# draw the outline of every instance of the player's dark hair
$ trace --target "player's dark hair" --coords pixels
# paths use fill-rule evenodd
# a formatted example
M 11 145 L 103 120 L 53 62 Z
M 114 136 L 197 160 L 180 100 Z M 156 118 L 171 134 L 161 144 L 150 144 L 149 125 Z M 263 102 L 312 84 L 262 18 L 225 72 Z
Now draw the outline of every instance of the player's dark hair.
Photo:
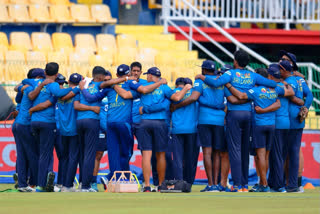
M 33 68 L 29 70 L 27 76 L 28 79 L 31 79 L 32 78 L 31 74 L 32 76 L 32 72 L 37 68 Z
M 214 69 L 210 69 L 202 68 L 202 71 L 206 73 L 214 74 L 215 70 Z
M 255 73 L 259 74 L 264 77 L 267 78 L 268 78 L 268 73 L 267 69 L 263 68 L 257 68 L 256 70 L 255 68 Z
M 55 62 L 49 62 L 51 63 L 47 63 L 45 69 L 45 71 L 46 75 L 51 76 L 53 76 L 57 74 L 59 70 L 59 65 Z
M 140 62 L 133 62 L 130 66 L 130 70 L 134 69 L 133 68 L 133 67 L 137 67 L 141 70 L 142 70 L 142 66 Z
M 183 77 L 180 77 L 176 79 L 175 85 L 177 86 L 181 85 L 185 85 L 185 82 Z
M 101 75 L 105 75 L 106 72 L 104 68 L 100 66 L 95 66 L 92 71 L 92 76 Z
M 193 85 L 193 83 L 191 79 L 189 78 L 184 78 L 184 80 L 185 84 L 189 84 Z
M 249 61 L 249 57 L 248 53 L 242 50 L 239 50 L 234 53 L 234 58 L 237 62 L 240 67 L 246 67 L 248 65 Z

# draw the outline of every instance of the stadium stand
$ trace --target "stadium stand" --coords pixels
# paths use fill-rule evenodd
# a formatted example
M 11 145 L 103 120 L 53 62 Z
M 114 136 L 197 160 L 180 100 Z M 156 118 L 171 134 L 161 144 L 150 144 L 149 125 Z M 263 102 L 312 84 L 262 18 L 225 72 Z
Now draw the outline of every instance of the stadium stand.
M 29 8 L 30 18 L 36 22 L 41 23 L 49 23 L 53 22 L 49 14 L 49 11 L 47 5 L 41 4 L 43 5 L 37 4 L 31 4 L 33 5 L 29 5 Z

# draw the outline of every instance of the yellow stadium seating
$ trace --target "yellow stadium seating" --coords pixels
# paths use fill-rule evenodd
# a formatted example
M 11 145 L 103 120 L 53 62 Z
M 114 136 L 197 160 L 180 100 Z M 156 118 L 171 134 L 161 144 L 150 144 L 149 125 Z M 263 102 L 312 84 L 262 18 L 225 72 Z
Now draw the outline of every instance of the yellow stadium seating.
M 48 23 L 53 22 L 49 14 L 49 11 L 47 5 L 43 5 L 35 4 L 29 6 L 30 18 L 36 22 L 44 23 Z
M 30 0 L 30 4 L 34 4 L 47 5 L 49 4 L 48 0 Z
M 91 14 L 93 19 L 97 21 L 95 22 L 102 23 L 116 23 L 118 19 L 112 18 L 109 7 L 106 5 L 100 4 L 98 5 L 91 5 Z
M 10 16 L 13 20 L 15 22 L 20 22 L 27 23 L 32 22 L 32 21 L 29 16 L 28 10 L 26 5 L 20 5 L 14 4 L 16 5 L 9 5 L 9 12 Z
M 87 5 L 79 4 L 75 4 L 70 7 L 70 9 L 71 15 L 76 22 L 92 23 L 97 21 L 91 17 L 89 9 Z
M 0 4 L 9 4 L 9 0 L 0 0 Z
M 71 4 L 69 0 L 49 0 L 49 3 L 53 5 L 70 5 Z
M 74 21 L 70 14 L 70 12 L 68 6 L 64 5 L 51 5 L 49 9 L 50 10 L 50 14 L 52 19 L 53 20 L 58 23 L 73 23 Z
M 112 65 L 113 61 L 113 54 L 111 57 L 105 54 L 101 55 L 91 55 L 89 58 L 89 63 L 91 67 L 97 66 L 101 66 L 105 68 L 109 68 Z
M 5 52 L 7 51 L 9 46 L 7 36 L 5 33 L 1 32 L 0 33 L 0 52 L 2 55 L 4 51 Z
M 109 34 L 99 34 L 95 36 L 97 37 L 96 38 L 98 53 L 101 54 L 108 54 L 110 57 L 110 54 L 115 55 L 117 49 L 116 44 L 115 38 L 113 35 Z
M 92 34 L 77 34 L 75 37 L 75 49 L 76 51 L 83 50 L 87 51 L 91 53 L 97 52 L 96 51 L 96 43 L 94 38 Z
M 68 57 L 66 53 L 58 52 L 48 52 L 48 62 L 55 62 L 59 64 L 59 73 L 67 77 L 69 72 L 68 61 Z
M 115 29 L 116 34 L 160 34 L 164 32 L 164 28 L 163 26 L 159 26 L 153 25 L 155 26 L 141 25 L 117 25 L 116 24 Z
M 132 47 L 121 47 L 123 48 L 119 48 L 116 57 L 116 65 L 123 64 L 130 64 L 134 61 L 135 61 L 136 56 L 137 52 L 137 49 Z
M 135 48 L 137 47 L 137 43 L 136 39 L 133 35 L 125 34 L 119 34 L 121 35 L 117 35 L 117 44 L 118 48 L 126 47 L 130 47 Z
M 78 0 L 77 3 L 80 4 L 86 4 L 90 5 L 95 4 L 102 4 L 103 2 L 103 0 Z
M 155 66 L 155 58 L 157 54 L 157 51 L 155 49 L 149 48 L 143 48 L 145 49 L 140 49 L 139 53 L 136 56 L 136 61 L 139 61 L 143 66 L 144 67 L 151 67 Z
M 10 0 L 10 2 L 9 0 L 10 4 L 25 4 L 26 5 L 30 3 L 29 0 Z
M 10 18 L 12 17 L 9 17 L 8 10 L 6 5 L 0 4 L 0 22 L 12 22 L 14 21 Z
M 70 35 L 66 33 L 53 33 L 52 36 L 52 40 L 53 46 L 56 51 L 64 52 L 68 54 L 71 52 L 73 52 L 73 47 L 72 40 Z
M 20 81 L 25 78 L 27 73 L 25 59 L 24 53 L 19 51 L 7 51 L 5 57 L 6 62 L 5 65 L 5 69 L 6 79 L 10 81 Z
M 22 32 L 12 32 L 10 35 L 10 50 L 16 50 L 24 52 L 31 50 L 32 50 L 32 47 L 30 38 L 28 33 Z
M 69 56 L 70 73 L 68 73 L 68 76 L 72 73 L 77 72 L 78 73 L 85 77 L 89 75 L 90 72 L 89 71 L 90 68 L 89 63 L 89 59 L 90 55 L 77 53 L 71 53 Z
M 53 48 L 50 36 L 48 33 L 39 32 L 35 32 L 31 34 L 31 38 L 33 47 L 33 50 L 38 51 L 45 52 L 45 53 L 53 51 Z
M 43 52 L 35 51 L 28 51 L 26 55 L 27 66 L 28 70 L 32 68 L 44 68 L 46 64 L 46 57 L 44 53 Z

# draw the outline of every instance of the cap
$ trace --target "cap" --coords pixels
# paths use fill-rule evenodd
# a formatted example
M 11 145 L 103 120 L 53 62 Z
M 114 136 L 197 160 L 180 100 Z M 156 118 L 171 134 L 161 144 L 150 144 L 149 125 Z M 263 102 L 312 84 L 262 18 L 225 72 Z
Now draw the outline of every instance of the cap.
M 176 79 L 175 85 L 185 85 L 185 79 L 186 78 L 180 77 Z
M 33 79 L 39 76 L 40 77 L 46 78 L 45 74 L 43 69 L 39 68 L 37 68 L 33 70 L 30 76 L 31 79 Z
M 130 73 L 130 67 L 128 65 L 122 64 L 119 66 L 118 66 L 117 70 L 117 74 L 120 76 L 126 75 Z
M 286 70 L 287 71 L 292 72 L 292 67 L 289 61 L 285 60 L 284 60 L 279 63 L 280 69 Z
M 282 78 L 281 77 L 280 68 L 279 64 L 270 64 L 268 69 L 267 70 L 269 74 L 278 79 Z
M 75 84 L 78 84 L 82 79 L 82 75 L 81 75 L 77 73 L 74 73 L 70 75 L 69 80 L 71 82 Z
M 109 72 L 111 71 L 105 70 L 105 76 L 111 76 L 113 75 Z
M 186 84 L 191 84 L 192 86 L 192 80 L 189 78 L 184 78 L 185 85 Z
M 67 84 L 66 78 L 61 74 L 58 74 L 58 75 L 55 81 L 60 84 L 65 84 L 66 83 Z
M 215 62 L 211 60 L 207 60 L 203 61 L 203 62 L 201 66 L 201 68 L 207 69 L 210 70 L 215 70 Z
M 293 53 L 287 52 L 284 50 L 280 50 L 279 55 L 280 60 L 282 57 L 282 56 L 286 55 L 292 62 L 293 64 L 292 66 L 293 70 L 296 70 L 294 71 L 298 70 L 298 67 L 296 63 L 297 59 L 296 61 L 296 57 Z
M 153 67 L 149 68 L 147 72 L 143 73 L 143 75 L 148 74 L 155 75 L 153 76 L 161 77 L 161 73 L 159 69 L 156 67 Z

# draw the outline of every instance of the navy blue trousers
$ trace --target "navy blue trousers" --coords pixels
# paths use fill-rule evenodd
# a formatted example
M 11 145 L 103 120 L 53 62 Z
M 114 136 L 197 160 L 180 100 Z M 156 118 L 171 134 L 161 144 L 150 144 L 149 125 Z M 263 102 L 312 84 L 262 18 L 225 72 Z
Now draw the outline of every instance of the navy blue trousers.
M 231 168 L 231 172 L 233 183 L 233 185 L 248 185 L 249 157 L 249 149 L 251 128 L 252 116 L 251 112 L 247 111 L 228 111 L 226 119 L 227 125 L 226 133 L 227 143 L 228 150 Z
M 271 188 L 276 189 L 278 189 L 284 187 L 284 161 L 283 157 L 284 147 L 286 143 L 288 140 L 289 134 L 289 130 L 287 129 L 275 129 L 274 142 L 270 152 L 269 159 L 269 171 L 268 184 Z
M 115 171 L 129 171 L 130 169 L 129 163 L 132 153 L 133 145 L 134 141 L 132 133 L 131 126 L 129 123 L 117 122 L 107 123 L 108 129 L 107 145 L 108 151 L 108 156 L 110 173 L 107 176 L 108 179 L 111 179 Z
M 19 188 L 28 186 L 27 179 L 28 181 L 28 170 L 30 176 L 29 185 L 37 185 L 38 173 L 38 167 L 39 155 L 38 146 L 32 133 L 30 125 L 25 125 L 14 123 L 12 129 L 13 134 L 15 139 L 17 152 L 17 168 Z
M 62 144 L 62 137 L 60 134 L 59 130 L 57 130 L 57 134 L 56 139 L 54 146 L 57 155 L 58 161 L 58 169 L 57 184 L 63 185 L 65 176 L 64 171 L 65 173 L 64 168 L 65 167 L 67 160 L 67 154 L 66 154 L 64 146 Z
M 182 180 L 186 181 L 191 184 L 193 184 L 195 178 L 197 166 L 199 152 L 200 148 L 197 144 L 197 134 L 195 133 L 193 134 L 172 134 L 173 161 L 174 171 L 173 169 L 174 174 L 174 178 L 177 180 Z
M 298 188 L 298 181 L 299 161 L 299 155 L 301 144 L 302 132 L 303 134 L 303 129 L 290 129 L 288 139 L 285 144 L 284 149 L 283 157 L 284 161 L 288 158 L 289 158 L 289 162 L 288 166 L 289 170 L 289 178 L 287 188 L 290 189 L 294 190 L 294 189 Z
M 81 120 L 77 120 L 77 130 L 79 138 L 80 146 L 80 170 L 82 186 L 83 189 L 88 189 L 90 188 L 90 184 L 92 180 L 94 167 L 95 163 L 96 149 L 96 143 L 97 145 L 99 139 L 99 135 L 100 121 L 96 119 L 83 119 Z
M 31 122 L 32 131 L 39 146 L 39 152 L 38 175 L 38 183 L 37 185 L 41 187 L 45 187 L 47 182 L 47 178 L 50 162 L 52 160 L 54 143 L 56 139 L 56 124 L 54 123 L 49 123 L 34 121 L 36 122 Z
M 73 182 L 76 174 L 77 168 L 77 166 L 79 162 L 79 157 L 80 149 L 79 140 L 78 136 L 61 136 L 61 140 L 63 147 L 63 156 L 66 160 L 62 166 L 62 171 L 64 176 L 63 179 L 63 186 L 67 187 L 69 188 L 73 186 Z

